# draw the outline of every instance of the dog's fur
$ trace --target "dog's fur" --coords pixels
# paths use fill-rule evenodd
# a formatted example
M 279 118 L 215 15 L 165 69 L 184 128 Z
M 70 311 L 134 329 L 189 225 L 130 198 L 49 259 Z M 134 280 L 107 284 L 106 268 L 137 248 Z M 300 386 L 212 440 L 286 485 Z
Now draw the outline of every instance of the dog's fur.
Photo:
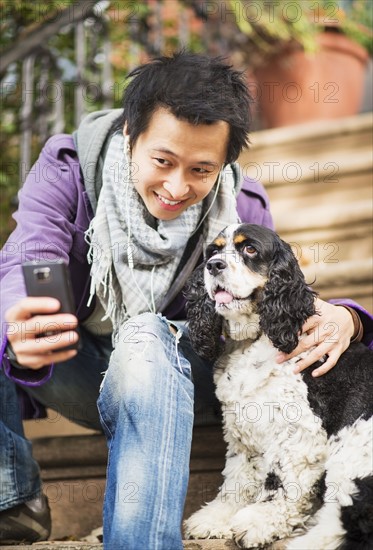
M 214 374 L 217 396 L 222 405 L 225 438 L 228 445 L 223 484 L 217 497 L 185 521 L 185 533 L 190 538 L 231 538 L 242 548 L 260 548 L 278 539 L 292 537 L 287 549 L 321 549 L 366 550 L 373 548 L 372 399 L 373 353 L 362 344 L 352 344 L 333 369 L 323 376 L 315 378 L 311 374 L 318 363 L 299 374 L 293 374 L 296 358 L 279 365 L 275 358 L 278 349 L 287 353 L 296 348 L 303 323 L 314 313 L 315 295 L 307 285 L 290 247 L 270 230 L 256 225 L 242 224 L 227 227 L 207 248 L 205 265 L 196 270 L 187 291 L 189 328 L 192 343 L 199 354 L 211 360 L 216 360 Z M 337 326 L 332 337 L 339 338 Z

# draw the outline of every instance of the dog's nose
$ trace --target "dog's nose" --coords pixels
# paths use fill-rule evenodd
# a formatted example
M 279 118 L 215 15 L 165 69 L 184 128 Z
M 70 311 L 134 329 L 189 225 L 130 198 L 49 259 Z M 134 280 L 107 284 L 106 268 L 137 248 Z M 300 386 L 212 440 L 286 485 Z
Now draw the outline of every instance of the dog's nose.
M 208 271 L 212 276 L 216 276 L 217 275 L 221 272 L 227 267 L 227 263 L 223 260 L 218 258 L 212 258 L 206 263 L 206 267 Z

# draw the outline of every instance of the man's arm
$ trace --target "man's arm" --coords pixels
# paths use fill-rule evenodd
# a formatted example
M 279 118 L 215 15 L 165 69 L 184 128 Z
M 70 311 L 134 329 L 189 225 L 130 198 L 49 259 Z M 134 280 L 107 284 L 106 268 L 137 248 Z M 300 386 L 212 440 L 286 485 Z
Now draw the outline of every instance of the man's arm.
M 19 207 L 14 216 L 18 224 L 1 251 L 2 258 L 0 272 L 1 296 L 0 312 L 1 316 L 1 362 L 7 375 L 22 383 L 39 384 L 49 380 L 52 368 L 38 364 L 38 370 L 26 371 L 14 367 L 12 352 L 16 354 L 18 361 L 18 353 L 26 340 L 36 339 L 30 321 L 30 313 L 21 306 L 26 295 L 21 268 L 23 262 L 33 260 L 49 260 L 62 259 L 69 264 L 69 253 L 73 245 L 75 230 L 74 222 L 76 214 L 78 165 L 72 145 L 72 140 L 70 136 L 61 135 L 50 138 L 30 172 L 19 194 Z M 51 357 L 43 365 L 51 364 Z M 32 366 L 24 363 L 24 356 L 22 366 Z

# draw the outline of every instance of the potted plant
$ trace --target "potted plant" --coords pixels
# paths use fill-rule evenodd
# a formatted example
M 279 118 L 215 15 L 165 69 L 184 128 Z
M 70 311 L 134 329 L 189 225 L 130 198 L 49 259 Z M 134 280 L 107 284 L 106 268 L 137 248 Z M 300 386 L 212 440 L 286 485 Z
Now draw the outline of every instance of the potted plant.
M 315 1 L 289 0 L 231 0 L 230 7 L 239 31 L 236 37 L 246 65 L 252 69 L 249 80 L 253 96 L 260 108 L 264 127 L 276 127 L 304 122 L 309 120 L 328 119 L 357 114 L 361 105 L 367 61 L 373 50 L 372 16 L 373 4 L 366 0 Z

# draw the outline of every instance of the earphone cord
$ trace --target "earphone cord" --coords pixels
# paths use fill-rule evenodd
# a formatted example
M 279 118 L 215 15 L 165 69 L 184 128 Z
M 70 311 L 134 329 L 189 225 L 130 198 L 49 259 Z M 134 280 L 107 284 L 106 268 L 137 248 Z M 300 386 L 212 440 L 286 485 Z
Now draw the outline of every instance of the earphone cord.
M 222 172 L 220 172 L 218 180 L 214 194 L 213 198 L 207 210 L 200 221 L 195 229 L 191 234 L 190 237 L 194 235 L 199 229 L 204 221 L 208 215 L 214 203 L 217 196 L 219 190 L 222 177 Z

